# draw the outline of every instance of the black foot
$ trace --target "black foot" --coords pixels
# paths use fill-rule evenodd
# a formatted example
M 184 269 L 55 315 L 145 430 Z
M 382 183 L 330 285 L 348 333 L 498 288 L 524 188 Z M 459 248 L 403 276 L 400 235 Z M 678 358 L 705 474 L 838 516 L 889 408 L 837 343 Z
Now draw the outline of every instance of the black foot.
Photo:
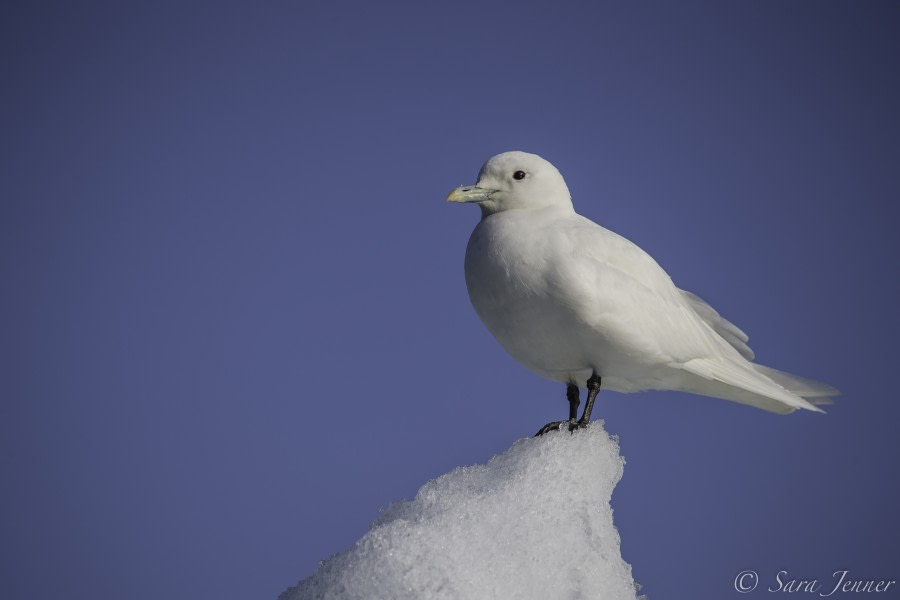
M 562 429 L 563 424 L 567 426 L 569 431 L 573 432 L 577 429 L 588 427 L 593 406 L 601 385 L 601 378 L 594 371 L 586 383 L 588 390 L 588 396 L 586 405 L 583 413 L 581 419 L 576 421 L 578 405 L 580 403 L 578 387 L 573 383 L 567 384 L 567 398 L 569 402 L 569 408 L 570 418 L 566 421 L 558 421 L 549 423 L 540 429 L 534 437 L 541 436 L 550 431 Z
M 569 420 L 570 421 L 558 421 L 549 423 L 540 429 L 535 435 L 535 437 L 539 437 L 550 431 L 558 430 L 565 426 L 568 428 L 569 432 L 573 432 L 577 429 L 586 428 L 589 424 L 588 422 L 580 421 L 577 422 Z

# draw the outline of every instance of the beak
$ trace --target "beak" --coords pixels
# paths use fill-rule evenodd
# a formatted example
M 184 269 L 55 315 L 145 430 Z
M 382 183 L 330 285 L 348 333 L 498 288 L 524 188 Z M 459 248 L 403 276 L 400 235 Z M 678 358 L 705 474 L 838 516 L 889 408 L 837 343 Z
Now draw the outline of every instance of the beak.
M 479 187 L 475 185 L 457 187 L 447 196 L 447 201 L 451 202 L 468 203 L 472 202 L 477 203 L 486 201 L 496 190 Z

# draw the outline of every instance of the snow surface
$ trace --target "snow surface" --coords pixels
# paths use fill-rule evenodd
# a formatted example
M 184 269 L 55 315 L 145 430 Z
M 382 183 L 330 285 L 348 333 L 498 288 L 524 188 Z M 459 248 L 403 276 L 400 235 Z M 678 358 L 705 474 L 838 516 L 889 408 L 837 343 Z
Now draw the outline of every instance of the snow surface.
M 574 432 L 553 432 L 540 438 L 522 439 L 486 464 L 458 468 L 423 485 L 414 500 L 391 503 L 352 550 L 330 557 L 308 578 L 283 593 L 279 600 L 332 599 L 541 599 L 635 599 L 637 594 L 630 567 L 621 556 L 619 535 L 613 524 L 610 496 L 624 471 L 617 442 L 602 428 L 602 421 L 594 421 L 589 429 Z

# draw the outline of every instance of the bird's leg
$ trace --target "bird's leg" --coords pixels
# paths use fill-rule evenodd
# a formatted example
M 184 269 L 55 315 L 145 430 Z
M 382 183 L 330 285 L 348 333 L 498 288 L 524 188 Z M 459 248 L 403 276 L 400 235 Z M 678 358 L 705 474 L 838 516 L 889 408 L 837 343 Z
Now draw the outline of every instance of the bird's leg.
M 588 390 L 588 394 L 583 414 L 577 425 L 579 427 L 585 427 L 589 424 L 591 414 L 595 400 L 601 386 L 601 377 L 595 372 L 593 372 L 591 377 L 587 381 L 586 386 Z
M 567 399 L 569 403 L 569 420 L 570 428 L 575 425 L 577 417 L 577 413 L 580 402 L 580 392 L 577 386 L 571 383 L 567 385 Z
M 567 385 L 567 397 L 569 404 L 569 419 L 567 422 L 563 421 L 557 421 L 549 423 L 540 429 L 536 436 L 541 436 L 549 431 L 557 430 L 561 427 L 563 423 L 567 423 L 570 431 L 574 430 L 578 425 L 576 421 L 578 407 L 580 403 L 580 393 L 577 385 L 571 383 Z

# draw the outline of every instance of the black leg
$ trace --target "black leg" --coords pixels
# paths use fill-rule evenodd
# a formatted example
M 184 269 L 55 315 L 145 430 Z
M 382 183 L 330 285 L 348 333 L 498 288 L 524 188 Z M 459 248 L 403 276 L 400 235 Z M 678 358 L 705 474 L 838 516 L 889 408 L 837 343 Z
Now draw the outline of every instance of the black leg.
M 587 427 L 590 422 L 591 413 L 597 396 L 601 386 L 601 377 L 594 371 L 591 376 L 587 381 L 586 386 L 588 390 L 588 394 L 583 414 L 580 420 L 576 421 L 578 407 L 580 403 L 579 391 L 577 386 L 573 384 L 567 385 L 567 398 L 569 402 L 569 419 L 567 422 L 563 421 L 557 421 L 549 423 L 539 430 L 536 436 L 541 436 L 550 431 L 560 429 L 565 422 L 572 433 L 575 429 Z
M 570 424 L 575 424 L 577 417 L 577 412 L 580 402 L 580 393 L 578 387 L 573 384 L 567 384 L 567 399 L 569 403 L 569 420 Z
M 567 423 L 570 431 L 576 428 L 578 424 L 576 421 L 578 407 L 580 403 L 580 393 L 577 386 L 572 383 L 568 384 L 566 393 L 569 404 L 569 422 L 557 421 L 549 423 L 540 429 L 536 436 L 541 436 L 551 430 L 558 430 L 563 423 Z
M 594 372 L 591 377 L 587 380 L 587 384 L 588 394 L 583 414 L 578 424 L 579 427 L 583 427 L 588 425 L 595 400 L 601 386 L 601 377 Z

